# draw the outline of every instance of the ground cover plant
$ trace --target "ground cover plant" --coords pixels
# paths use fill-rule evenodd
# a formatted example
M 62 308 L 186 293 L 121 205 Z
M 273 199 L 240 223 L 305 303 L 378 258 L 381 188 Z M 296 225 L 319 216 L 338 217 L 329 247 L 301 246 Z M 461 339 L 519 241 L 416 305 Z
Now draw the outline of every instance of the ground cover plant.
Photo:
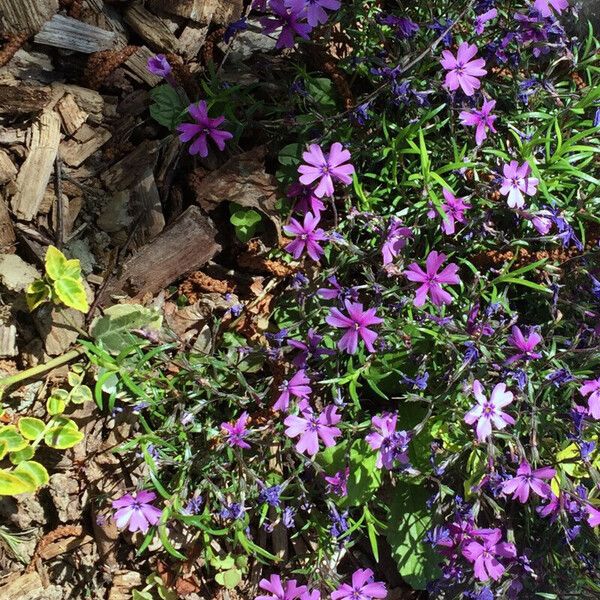
M 266 170 L 276 176 L 281 237 L 264 255 L 287 272 L 266 304 L 225 297 L 226 304 L 211 314 L 203 343 L 192 348 L 178 341 L 157 309 L 129 303 L 105 309 L 79 337 L 88 382 L 77 368 L 70 376 L 71 391 L 59 390 L 48 401 L 49 424 L 26 416 L 0 430 L 0 450 L 17 466 L 0 474 L 6 483 L 32 464 L 29 448 L 60 434 L 81 441 L 76 422 L 61 416 L 70 402 L 94 401 L 102 414 L 129 415 L 135 426 L 115 451 L 130 468 L 131 483 L 121 496 L 99 495 L 94 501 L 102 515 L 124 531 L 139 560 L 160 552 L 180 579 L 196 569 L 206 580 L 255 600 L 367 600 L 390 597 L 469 598 L 591 598 L 600 594 L 600 449 L 598 441 L 600 413 L 600 47 L 593 29 L 577 17 L 577 6 L 565 0 L 485 0 L 419 3 L 322 0 L 255 0 L 224 35 L 229 44 L 256 22 L 262 35 L 275 38 L 279 86 L 268 79 L 236 84 L 223 80 L 217 67 L 206 72 L 198 97 L 189 97 L 168 56 L 154 55 L 146 67 L 164 82 L 153 90 L 149 112 L 165 136 L 177 136 L 186 151 L 179 171 L 198 160 L 226 161 L 253 147 L 256 139 L 267 144 Z M 270 222 L 259 208 L 231 204 L 227 217 L 240 245 L 266 239 Z M 28 290 L 32 310 L 45 300 L 72 306 L 55 286 L 70 276 L 82 310 L 88 308 L 75 263 L 73 276 L 51 269 Z M 133 598 L 178 597 L 164 580 L 152 576 Z M 180 307 L 191 302 L 175 292 Z

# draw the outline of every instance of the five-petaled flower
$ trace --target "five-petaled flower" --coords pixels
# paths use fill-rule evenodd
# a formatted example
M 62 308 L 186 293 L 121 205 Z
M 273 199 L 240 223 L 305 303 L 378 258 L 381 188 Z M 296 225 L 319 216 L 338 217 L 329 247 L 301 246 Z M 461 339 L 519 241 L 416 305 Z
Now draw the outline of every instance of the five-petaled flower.
M 538 352 L 534 352 L 535 347 L 542 341 L 542 337 L 537 332 L 531 331 L 526 337 L 520 328 L 516 325 L 511 328 L 511 334 L 508 339 L 508 343 L 519 351 L 518 353 L 510 357 L 506 360 L 506 364 L 510 364 L 519 360 L 532 360 L 541 358 L 542 354 Z
M 494 109 L 496 104 L 495 100 L 483 101 L 482 109 L 474 109 L 467 111 L 462 111 L 459 116 L 463 125 L 476 127 L 475 136 L 476 145 L 480 145 L 487 137 L 487 130 L 496 133 L 494 123 L 497 118 L 496 115 L 491 114 Z
M 480 381 L 476 380 L 473 383 L 473 393 L 478 403 L 465 414 L 465 422 L 471 425 L 477 422 L 476 428 L 477 438 L 480 442 L 484 441 L 489 438 L 492 432 L 492 424 L 498 429 L 504 429 L 508 424 L 513 425 L 515 421 L 512 416 L 502 411 L 502 409 L 513 401 L 513 395 L 510 391 L 506 391 L 506 385 L 502 383 L 497 384 L 493 389 L 489 400 L 485 397 L 483 387 Z
M 514 545 L 506 542 L 501 542 L 502 533 L 499 529 L 495 529 L 480 536 L 482 539 L 481 543 L 477 541 L 472 541 L 465 546 L 462 551 L 463 556 L 468 560 L 473 563 L 475 577 L 480 581 L 486 581 L 490 579 L 499 580 L 504 572 L 506 568 L 499 562 L 498 557 L 511 559 L 516 557 L 517 553 Z M 474 530 L 475 535 L 478 530 Z
M 520 166 L 517 160 L 513 160 L 503 166 L 503 177 L 501 181 L 500 194 L 508 196 L 507 201 L 508 206 L 512 208 L 523 208 L 525 201 L 523 194 L 530 196 L 534 196 L 537 192 L 537 187 L 539 183 L 539 179 L 529 176 L 531 173 L 531 168 L 527 160 Z
M 306 6 L 306 15 L 308 24 L 312 27 L 316 27 L 317 25 L 326 23 L 328 19 L 328 15 L 326 10 L 337 11 L 340 7 L 341 3 L 340 0 L 305 0 Z
M 584 381 L 583 385 L 579 389 L 580 394 L 585 397 L 588 396 L 588 413 L 596 420 L 600 420 L 600 377 L 597 379 Z
M 208 115 L 208 109 L 206 101 L 202 100 L 195 104 L 188 106 L 188 111 L 196 123 L 182 123 L 176 128 L 180 132 L 179 139 L 183 142 L 188 142 L 196 138 L 189 148 L 189 153 L 192 155 L 198 154 L 202 157 L 207 157 L 209 152 L 208 147 L 208 138 L 212 139 L 218 148 L 223 151 L 225 147 L 225 142 L 234 137 L 230 132 L 217 129 L 224 122 L 225 117 L 210 118 Z
M 428 256 L 426 260 L 426 272 L 416 263 L 410 264 L 404 274 L 410 281 L 421 283 L 422 285 L 417 289 L 415 298 L 413 302 L 414 306 L 419 307 L 423 305 L 429 295 L 432 303 L 437 306 L 448 304 L 452 301 L 452 296 L 441 287 L 444 284 L 455 285 L 461 283 L 457 274 L 458 266 L 454 263 L 448 264 L 442 271 L 438 273 L 441 266 L 448 258 L 445 254 L 432 251 Z
M 568 0 L 535 0 L 534 4 L 534 8 L 540 13 L 542 17 L 550 17 L 553 13 L 552 8 L 559 14 L 561 14 L 563 10 L 568 8 L 569 6 Z
M 385 413 L 380 416 L 374 416 L 371 421 L 374 431 L 367 435 L 365 439 L 373 450 L 378 450 L 376 461 L 376 467 L 391 470 L 396 459 L 403 465 L 409 464 L 408 451 L 408 446 L 410 439 L 409 434 L 405 431 L 396 431 L 397 419 L 397 414 Z
M 348 584 L 344 583 L 336 590 L 331 593 L 331 600 L 369 600 L 386 598 L 387 594 L 387 590 L 384 582 L 374 582 L 374 572 L 370 569 L 357 569 L 352 576 L 352 583 Z
M 338 308 L 332 308 L 329 315 L 326 318 L 326 322 L 334 327 L 346 329 L 347 330 L 338 342 L 338 349 L 345 350 L 350 354 L 354 354 L 357 350 L 359 338 L 363 340 L 369 352 L 375 352 L 373 345 L 379 334 L 368 328 L 367 326 L 381 324 L 383 320 L 375 315 L 376 309 L 374 308 L 364 310 L 362 303 L 353 303 L 346 299 L 345 305 L 348 316 L 344 315 Z
M 476 45 L 471 45 L 467 42 L 463 42 L 459 47 L 456 57 L 448 50 L 443 50 L 441 63 L 442 67 L 448 71 L 445 78 L 445 85 L 452 91 L 456 90 L 460 87 L 467 96 L 473 96 L 476 90 L 480 88 L 481 84 L 479 79 L 488 73 L 483 67 L 485 66 L 485 60 L 481 58 L 474 59 L 478 49 Z
M 292 48 L 295 43 L 294 35 L 297 35 L 304 39 L 308 40 L 312 27 L 307 23 L 303 23 L 306 13 L 304 0 L 269 0 L 269 6 L 275 18 L 265 17 L 261 18 L 260 22 L 263 27 L 263 33 L 268 34 L 281 27 L 281 31 L 276 44 L 276 48 L 280 49 L 285 48 Z
M 465 223 L 467 220 L 464 214 L 466 210 L 470 209 L 471 205 L 465 202 L 463 198 L 458 198 L 447 189 L 443 188 L 442 192 L 444 196 L 445 200 L 441 205 L 445 215 L 440 226 L 443 232 L 448 235 L 454 235 L 457 223 Z M 428 217 L 433 218 L 437 215 L 437 211 L 433 209 L 428 212 Z
M 400 219 L 393 217 L 388 227 L 386 234 L 386 238 L 381 249 L 383 260 L 383 265 L 391 264 L 401 251 L 406 245 L 408 240 L 412 237 L 412 232 L 410 228 L 403 226 L 402 222 Z
M 280 576 L 274 574 L 268 579 L 262 579 L 259 583 L 259 588 L 269 593 L 267 594 L 262 594 L 256 597 L 255 600 L 295 600 L 301 597 L 307 590 L 307 586 L 298 586 L 297 580 L 293 579 L 283 583 Z
M 224 431 L 227 438 L 227 442 L 229 446 L 233 447 L 235 446 L 246 449 L 250 448 L 250 445 L 244 439 L 249 433 L 246 427 L 249 416 L 247 412 L 243 412 L 237 420 L 233 423 L 225 422 L 221 423 L 221 427 Z
M 274 410 L 279 411 L 286 411 L 289 406 L 291 396 L 293 396 L 300 400 L 308 400 L 311 393 L 310 380 L 306 375 L 305 371 L 301 369 L 290 379 L 283 382 L 279 388 L 281 393 L 273 407 Z
M 310 185 L 318 180 L 318 184 L 314 192 L 317 197 L 334 196 L 334 181 L 338 181 L 346 185 L 352 182 L 352 175 L 355 171 L 353 166 L 348 162 L 352 155 L 338 142 L 334 142 L 326 155 L 318 144 L 311 144 L 308 151 L 303 153 L 303 158 L 306 164 L 299 165 L 298 171 L 301 175 L 299 181 L 305 185 Z
M 150 504 L 156 499 L 156 494 L 151 491 L 142 490 L 131 494 L 127 493 L 120 498 L 112 502 L 113 509 L 117 509 L 113 517 L 118 528 L 125 528 L 127 525 L 130 532 L 140 531 L 144 534 L 148 532 L 150 525 L 155 526 L 161 518 L 162 511 Z
M 334 426 L 341 420 L 341 415 L 336 414 L 337 407 L 333 405 L 326 406 L 322 412 L 318 415 L 306 404 L 302 409 L 300 415 L 290 415 L 283 421 L 286 426 L 285 434 L 291 438 L 300 437 L 295 447 L 299 453 L 305 452 L 311 457 L 317 454 L 319 447 L 319 437 L 326 448 L 335 445 L 335 440 L 341 433 L 340 429 Z
M 327 240 L 327 235 L 323 229 L 317 228 L 320 218 L 307 211 L 302 224 L 294 218 L 290 218 L 290 224 L 284 227 L 285 234 L 296 236 L 293 241 L 286 245 L 285 249 L 293 255 L 297 261 L 305 251 L 311 259 L 318 261 L 324 252 L 319 242 Z
M 543 467 L 538 469 L 532 470 L 530 464 L 524 459 L 520 465 L 515 476 L 501 484 L 501 489 L 504 494 L 512 494 L 513 498 L 517 499 L 522 503 L 526 503 L 529 497 L 531 491 L 543 498 L 548 499 L 553 493 L 549 485 L 544 480 L 552 479 L 557 472 L 551 467 Z

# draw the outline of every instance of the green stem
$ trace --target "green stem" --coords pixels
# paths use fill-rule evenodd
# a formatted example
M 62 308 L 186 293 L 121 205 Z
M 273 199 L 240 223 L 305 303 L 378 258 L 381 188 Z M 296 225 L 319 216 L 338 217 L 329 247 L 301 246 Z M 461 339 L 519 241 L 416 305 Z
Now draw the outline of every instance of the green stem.
M 7 377 L 0 379 L 0 401 L 5 391 L 16 384 L 26 380 L 34 378 L 63 365 L 78 357 L 84 353 L 84 348 L 75 349 L 63 355 L 53 359 L 48 362 Z

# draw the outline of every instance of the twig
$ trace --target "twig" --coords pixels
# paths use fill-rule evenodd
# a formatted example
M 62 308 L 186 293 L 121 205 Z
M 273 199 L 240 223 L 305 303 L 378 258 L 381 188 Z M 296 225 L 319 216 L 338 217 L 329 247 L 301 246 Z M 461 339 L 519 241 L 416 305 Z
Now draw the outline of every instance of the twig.
M 62 250 L 64 243 L 64 210 L 62 194 L 62 176 L 61 159 L 57 154 L 55 161 L 55 174 L 54 183 L 55 193 L 57 200 L 57 229 L 55 233 L 57 248 Z

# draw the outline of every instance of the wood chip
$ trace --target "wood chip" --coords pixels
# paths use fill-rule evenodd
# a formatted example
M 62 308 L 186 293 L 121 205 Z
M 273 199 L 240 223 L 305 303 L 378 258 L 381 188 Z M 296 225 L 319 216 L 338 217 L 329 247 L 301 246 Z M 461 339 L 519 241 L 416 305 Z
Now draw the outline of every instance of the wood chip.
M 156 237 L 165 227 L 165 219 L 162 211 L 162 207 L 159 193 L 152 170 L 148 169 L 141 180 L 132 190 L 135 209 L 138 214 L 142 215 L 142 221 L 140 225 L 142 239 L 135 241 L 144 243 Z
M 45 24 L 40 32 L 35 36 L 34 41 L 38 44 L 47 45 L 73 51 L 87 54 L 110 49 L 114 46 L 116 39 L 115 33 L 104 30 L 70 17 L 57 14 Z
M 226 25 L 236 20 L 241 18 L 243 10 L 243 0 L 150 0 L 149 6 L 154 10 L 158 10 L 190 19 L 199 23 L 207 25 L 212 22 L 219 25 Z
M 40 594 L 38 597 L 42 598 L 44 593 L 42 581 L 39 574 L 34 571 L 14 578 L 6 585 L 0 587 L 0 600 L 18 600 L 27 596 L 33 597 L 36 592 Z
M 35 87 L 24 85 L 10 85 L 0 84 L 0 116 L 10 116 L 11 118 L 36 113 L 45 108 L 50 97 L 48 88 Z
M 49 19 L 58 11 L 59 5 L 58 0 L 0 0 L 0 33 L 5 35 L 26 33 L 33 34 L 40 30 L 44 23 Z
M 0 323 L 0 357 L 4 358 L 18 355 L 18 350 L 16 342 L 16 337 L 17 331 L 15 325 L 11 324 L 4 324 Z
M 96 124 L 101 124 L 104 120 L 104 115 L 105 101 L 101 94 L 97 91 L 79 86 L 57 83 L 52 85 L 52 92 L 57 101 L 61 99 L 64 94 L 71 94 L 80 109 L 84 111 L 88 114 L 88 120 Z
M 15 243 L 15 233 L 13 228 L 12 221 L 8 208 L 0 196 L 0 252 L 4 253 L 11 246 Z
M 12 180 L 16 176 L 18 171 L 16 167 L 12 161 L 8 153 L 0 149 L 0 186 Z
M 19 172 L 16 182 L 17 191 L 12 200 L 12 208 L 17 217 L 27 221 L 31 220 L 36 215 L 42 200 L 52 172 L 60 141 L 60 119 L 55 112 L 45 111 L 40 118 L 32 127 L 32 139 L 29 153 Z
M 135 150 L 104 172 L 101 176 L 103 183 L 109 188 L 114 191 L 120 191 L 134 186 L 146 172 L 148 168 L 154 169 L 157 159 L 160 142 L 156 141 L 144 140 Z
M 75 100 L 73 95 L 67 92 L 56 105 L 56 108 L 61 118 L 64 131 L 68 134 L 71 135 L 75 134 L 80 127 L 84 124 L 88 117 L 88 113 L 81 109 Z
M 78 131 L 78 135 L 82 129 L 86 128 L 81 137 L 87 136 L 82 141 L 75 139 L 66 140 L 60 144 L 60 155 L 62 160 L 68 165 L 72 167 L 78 167 L 108 141 L 112 137 L 112 133 L 107 129 L 102 127 L 94 128 L 85 125 Z
M 152 49 L 167 52 L 177 52 L 178 42 L 176 37 L 167 26 L 165 22 L 139 4 L 135 4 L 125 9 L 124 15 L 125 20 L 138 35 L 147 42 Z
M 108 596 L 108 600 L 130 600 L 132 593 L 132 589 L 139 587 L 142 583 L 141 575 L 139 573 L 131 571 L 122 571 L 114 574 L 112 581 L 112 586 Z
M 209 30 L 209 25 L 190 25 L 185 27 L 179 38 L 178 50 L 186 59 L 190 60 L 197 56 L 204 43 Z

